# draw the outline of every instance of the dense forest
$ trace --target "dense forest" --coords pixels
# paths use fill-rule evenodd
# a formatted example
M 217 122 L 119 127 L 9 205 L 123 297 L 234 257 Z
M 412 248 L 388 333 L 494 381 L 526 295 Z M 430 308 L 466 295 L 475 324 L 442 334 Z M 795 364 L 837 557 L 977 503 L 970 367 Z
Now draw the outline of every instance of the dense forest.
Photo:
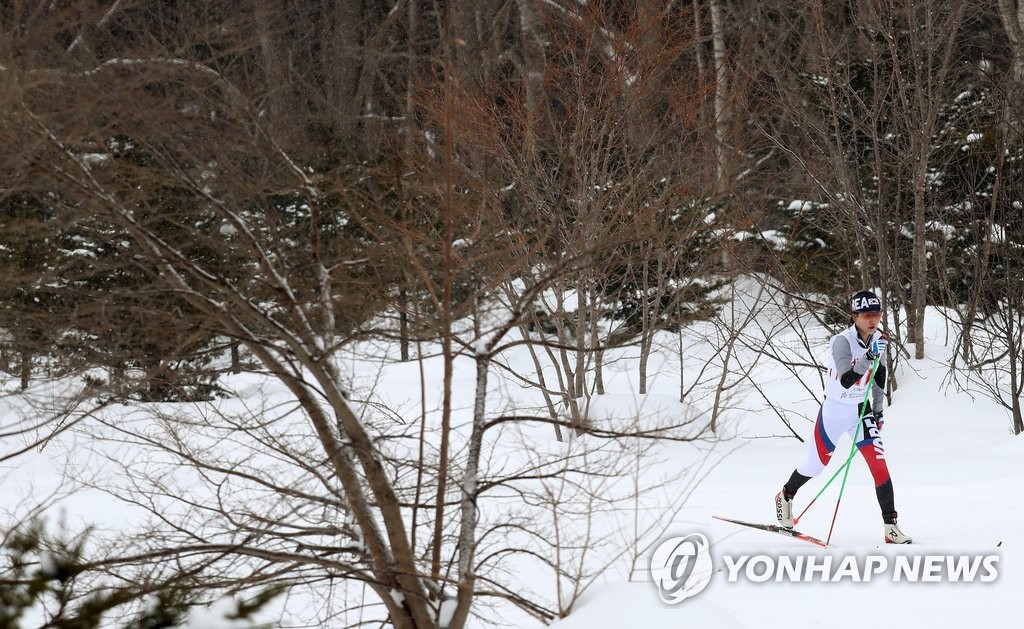
M 319 543 L 262 523 L 230 542 L 207 537 L 154 539 L 131 560 L 96 563 L 127 584 L 89 616 L 158 590 L 194 593 L 199 582 L 230 590 L 324 578 L 317 570 L 368 584 L 395 627 L 465 627 L 482 596 L 501 599 L 546 622 L 568 612 L 561 602 L 549 603 L 478 576 L 476 483 L 483 433 L 514 417 L 487 420 L 487 378 L 500 351 L 531 338 L 535 360 L 558 355 L 559 382 L 540 382 L 555 433 L 598 431 L 580 414 L 579 400 L 602 392 L 603 353 L 627 345 L 640 348 L 639 392 L 644 394 L 653 336 L 715 317 L 738 277 L 754 277 L 786 297 L 786 305 L 830 325 L 843 322 L 846 296 L 868 287 L 882 296 L 896 363 L 925 357 L 925 308 L 958 324 L 952 378 L 976 378 L 1005 406 L 1015 434 L 1024 431 L 1021 401 L 1024 381 L 1024 4 L 1017 0 L 670 1 L 490 0 L 455 2 L 408 0 L 55 0 L 0 3 L 0 368 L 27 389 L 40 380 L 74 377 L 88 385 L 71 406 L 40 417 L 30 432 L 6 416 L 2 435 L 29 435 L 32 447 L 114 403 L 207 402 L 231 396 L 219 383 L 225 373 L 268 373 L 290 393 L 305 419 L 304 481 L 273 490 L 307 505 L 333 505 L 345 518 L 305 530 L 348 540 L 329 564 Z M 436 453 L 400 462 L 387 431 L 352 410 L 361 393 L 331 359 L 343 348 L 369 342 L 394 344 L 399 362 L 415 360 L 427 343 L 443 357 L 445 392 Z M 477 362 L 478 389 L 471 427 L 452 427 L 451 365 L 466 356 Z M 245 562 L 266 562 L 249 577 L 232 576 Z M 24 450 L 4 447 L 4 461 Z

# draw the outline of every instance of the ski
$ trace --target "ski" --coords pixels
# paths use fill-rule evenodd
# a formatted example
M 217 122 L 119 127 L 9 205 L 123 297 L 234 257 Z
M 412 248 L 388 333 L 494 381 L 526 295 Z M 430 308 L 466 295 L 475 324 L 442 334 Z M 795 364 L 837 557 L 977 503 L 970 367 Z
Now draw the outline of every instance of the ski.
M 826 548 L 831 547 L 825 542 L 812 536 L 804 534 L 793 529 L 788 529 L 778 525 L 754 523 L 715 515 L 714 518 L 720 520 L 756 529 L 777 533 L 808 542 Z

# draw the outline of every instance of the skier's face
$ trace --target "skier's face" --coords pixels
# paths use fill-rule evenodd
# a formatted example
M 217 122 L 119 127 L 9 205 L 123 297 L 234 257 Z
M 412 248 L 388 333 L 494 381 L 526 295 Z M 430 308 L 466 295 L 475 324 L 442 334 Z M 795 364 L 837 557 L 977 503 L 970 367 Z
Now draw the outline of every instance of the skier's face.
M 866 336 L 872 334 L 878 329 L 882 316 L 882 312 L 867 312 L 854 315 L 854 323 L 860 334 Z

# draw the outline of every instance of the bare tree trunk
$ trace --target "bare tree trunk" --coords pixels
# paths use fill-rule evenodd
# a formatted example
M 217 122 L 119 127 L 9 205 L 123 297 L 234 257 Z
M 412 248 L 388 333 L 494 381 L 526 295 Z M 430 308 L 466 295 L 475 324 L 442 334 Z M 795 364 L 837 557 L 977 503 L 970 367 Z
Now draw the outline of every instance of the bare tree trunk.
M 418 557 L 417 538 L 419 527 L 419 517 L 421 501 L 424 490 L 424 484 L 426 437 L 428 419 L 427 406 L 427 382 L 423 351 L 419 340 L 417 340 L 417 361 L 420 395 L 419 403 L 420 407 L 420 424 L 417 444 L 416 477 L 410 532 L 410 544 Z
M 455 88 L 452 75 L 454 62 L 452 49 L 450 4 L 446 3 L 444 7 L 444 54 L 445 58 L 444 103 L 443 179 L 444 187 L 442 206 L 442 218 L 443 224 L 441 249 L 444 267 L 439 308 L 439 313 L 442 338 L 443 370 L 443 393 L 439 461 L 431 560 L 431 576 L 438 582 L 442 577 L 442 566 L 441 561 L 445 507 L 449 469 L 449 446 L 452 408 L 454 355 L 452 337 L 452 302 L 454 283 L 454 267 L 453 244 L 455 236 L 454 179 L 454 115 L 453 92 Z
M 268 118 L 284 137 L 290 137 L 295 134 L 292 122 L 295 118 L 288 109 L 290 92 L 289 80 L 291 76 L 278 45 L 274 40 L 274 34 L 279 30 L 271 22 L 274 18 L 262 3 L 257 3 L 252 12 L 256 20 L 266 85 L 271 86 L 267 93 L 266 108 L 269 114 Z
M 589 316 L 587 295 L 590 282 L 589 278 L 582 280 L 576 288 L 577 304 L 575 328 L 576 354 L 574 395 L 578 398 L 586 396 L 586 371 L 587 349 L 587 321 Z
M 710 430 L 717 435 L 718 420 L 721 410 L 723 399 L 723 395 L 726 389 L 726 384 L 730 368 L 732 354 L 734 349 L 737 331 L 730 329 L 724 342 L 725 342 L 725 351 L 722 364 L 721 373 L 718 384 L 715 389 L 714 399 L 711 413 Z
M 692 7 L 694 22 L 694 29 L 696 46 L 693 46 L 698 77 L 703 77 L 705 73 L 705 64 L 703 52 L 703 26 L 701 20 L 701 0 L 694 0 Z
M 536 105 L 542 96 L 545 73 L 545 52 L 543 31 L 534 0 L 515 0 L 519 16 L 519 26 L 522 39 L 522 49 L 525 79 L 523 84 L 525 88 L 525 113 L 527 117 L 524 126 L 523 140 L 524 144 L 524 154 L 531 155 L 536 146 L 537 129 L 539 122 L 537 117 L 542 109 Z
M 1024 81 L 1024 5 L 1018 0 L 998 0 L 998 7 L 1001 20 L 1008 38 L 1013 48 L 1013 81 L 1018 84 Z
M 915 359 L 924 359 L 924 324 L 928 278 L 927 273 L 924 188 L 927 162 L 924 156 L 918 154 L 915 166 L 914 191 L 914 236 L 912 254 L 911 293 L 910 310 L 913 314 L 910 338 L 915 344 Z
M 487 386 L 490 357 L 486 355 L 476 355 L 476 392 L 474 404 L 473 424 L 467 448 L 467 460 L 462 484 L 460 533 L 459 540 L 457 599 L 456 608 L 448 628 L 461 629 L 467 622 L 474 596 L 475 575 L 473 571 L 473 560 L 476 548 L 476 532 L 478 516 L 477 505 L 477 483 L 485 424 Z
M 551 285 L 557 302 L 551 313 L 558 340 L 557 354 L 550 346 L 545 345 L 545 350 L 551 362 L 556 368 L 563 403 L 577 434 L 583 433 L 587 419 L 583 416 L 580 404 L 583 395 L 582 390 L 583 383 L 577 378 L 578 371 L 584 367 L 571 359 L 569 348 L 575 343 L 578 360 L 579 349 L 577 336 L 578 330 L 566 319 L 565 302 L 566 285 L 564 278 L 556 278 Z M 582 285 L 583 281 L 578 281 L 576 285 Z
M 683 331 L 684 327 L 682 323 L 682 303 L 677 299 L 677 315 L 678 335 L 679 379 L 679 402 L 684 402 L 686 396 L 685 373 L 685 363 L 683 335 Z
M 393 163 L 396 189 L 395 193 L 398 200 L 398 208 L 400 220 L 404 223 L 408 217 L 408 200 L 402 176 L 403 164 L 403 156 L 407 154 L 407 147 L 412 129 L 412 125 L 406 120 L 401 138 L 394 141 L 395 153 Z M 398 294 L 399 338 L 400 357 L 403 362 L 410 360 L 409 315 L 410 302 L 408 286 L 412 285 L 409 272 L 403 271 L 405 281 Z M 410 98 L 407 93 L 407 107 Z M 410 86 L 407 91 L 412 91 Z M 407 115 L 412 113 L 407 110 Z
M 542 365 L 536 351 L 535 345 L 531 342 L 526 344 L 535 368 L 537 376 L 537 382 L 546 405 L 550 419 L 557 422 L 558 418 L 558 412 L 548 388 L 544 374 Z M 556 440 L 560 442 L 564 440 L 560 427 L 557 423 L 553 423 Z M 523 332 L 524 336 L 528 333 L 525 329 Z
M 408 0 L 407 5 L 406 23 L 408 64 L 409 74 L 405 84 L 404 115 L 402 120 L 400 137 L 395 143 L 397 152 L 395 169 L 396 191 L 403 221 L 407 218 L 409 201 L 403 180 L 404 157 L 410 153 L 410 146 L 415 129 L 415 101 L 413 93 L 413 77 L 417 76 L 419 66 L 417 44 L 418 20 L 418 4 L 416 0 Z M 400 339 L 400 352 L 402 361 L 408 361 L 410 356 L 409 321 L 408 311 L 410 303 L 408 287 L 403 286 L 399 293 Z M 407 273 L 406 285 L 411 287 L 412 283 Z
M 892 14 L 886 26 L 897 30 L 924 20 L 918 28 L 909 29 L 907 50 L 900 49 L 895 36 L 886 37 L 886 43 L 893 59 L 907 61 L 893 64 L 893 77 L 897 97 L 904 116 L 912 161 L 911 182 L 914 199 L 911 292 L 908 321 L 911 325 L 911 341 L 915 343 L 915 359 L 924 358 L 924 323 L 928 284 L 926 252 L 926 216 L 929 161 L 933 153 L 932 140 L 944 101 L 954 87 L 949 84 L 958 40 L 957 34 L 966 8 L 966 2 L 955 2 L 943 7 L 944 11 L 939 13 L 927 5 L 909 4 L 891 7 Z
M 724 34 L 719 0 L 709 0 L 712 28 L 712 38 L 714 55 L 715 85 L 714 107 L 716 151 L 716 169 L 715 174 L 716 190 L 721 192 L 724 182 L 726 163 L 726 144 L 728 120 L 727 102 L 728 82 L 726 67 Z
M 328 111 L 337 113 L 330 118 L 336 125 L 340 138 L 346 140 L 357 137 L 363 108 L 369 95 L 369 84 L 374 72 L 368 58 L 376 53 L 367 43 L 364 0 L 337 0 L 329 5 L 333 8 L 330 15 L 324 16 L 319 34 L 324 57 L 334 62 L 325 64 L 325 70 L 329 72 L 329 79 L 325 81 L 324 92 Z M 411 15 L 416 8 L 417 2 L 413 0 L 407 3 Z M 415 31 L 409 30 L 409 45 L 415 41 Z
M 1013 434 L 1017 435 L 1024 432 L 1024 417 L 1022 417 L 1021 400 L 1021 395 L 1024 388 L 1024 380 L 1020 373 L 1020 353 L 1024 346 L 1022 342 L 1024 331 L 1016 329 L 1014 323 L 1019 315 L 1010 308 L 1006 308 L 1006 347 L 1011 349 L 1008 353 L 1009 367 L 1009 378 L 1010 390 L 1009 395 Z
M 1002 200 L 1002 185 L 1007 142 L 1009 135 L 1008 122 L 1009 114 L 1008 105 L 1003 108 L 1004 115 L 1003 122 L 999 131 L 1000 135 L 996 157 L 995 178 L 989 204 L 989 211 L 980 236 L 982 242 L 979 255 L 975 257 L 975 273 L 971 293 L 961 325 L 961 357 L 966 365 L 972 365 L 976 362 L 973 358 L 974 352 L 972 331 L 988 282 L 988 269 L 992 251 L 992 243 L 995 231 L 995 222 L 998 206 Z
M 408 311 L 410 301 L 408 295 L 408 290 L 403 287 L 399 292 L 399 334 L 400 360 L 404 362 L 409 361 L 410 355 L 409 320 Z
M 32 355 L 26 351 L 22 351 L 20 355 L 20 390 L 26 390 L 30 383 L 32 359 Z
M 594 380 L 595 390 L 597 395 L 604 395 L 605 391 L 603 377 L 603 368 L 604 344 L 600 334 L 599 322 L 601 317 L 599 312 L 597 312 L 597 305 L 599 301 L 599 297 L 596 283 L 593 283 L 590 288 L 590 300 L 592 310 L 590 324 L 590 328 L 591 346 L 595 354 L 594 371 Z
M 649 266 L 648 261 L 649 253 L 641 249 L 641 266 L 642 264 L 640 298 L 641 306 L 640 310 L 641 320 L 640 350 L 639 361 L 639 386 L 638 393 L 647 394 L 647 372 L 653 333 L 653 325 L 649 295 L 650 290 L 649 283 Z

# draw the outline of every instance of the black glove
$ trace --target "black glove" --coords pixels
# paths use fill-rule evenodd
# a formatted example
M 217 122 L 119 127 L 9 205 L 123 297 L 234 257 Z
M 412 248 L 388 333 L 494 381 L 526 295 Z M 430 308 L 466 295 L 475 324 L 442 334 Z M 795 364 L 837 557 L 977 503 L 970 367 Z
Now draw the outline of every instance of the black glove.
M 865 402 L 858 405 L 858 412 L 861 417 L 866 418 L 871 417 L 875 415 L 871 407 L 870 403 Z
M 883 425 L 883 413 L 880 409 L 878 412 L 873 411 L 869 403 L 866 403 L 858 405 L 858 410 L 861 415 L 863 423 L 871 419 L 879 431 L 881 430 Z M 867 426 L 865 425 L 864 430 L 867 431 Z

